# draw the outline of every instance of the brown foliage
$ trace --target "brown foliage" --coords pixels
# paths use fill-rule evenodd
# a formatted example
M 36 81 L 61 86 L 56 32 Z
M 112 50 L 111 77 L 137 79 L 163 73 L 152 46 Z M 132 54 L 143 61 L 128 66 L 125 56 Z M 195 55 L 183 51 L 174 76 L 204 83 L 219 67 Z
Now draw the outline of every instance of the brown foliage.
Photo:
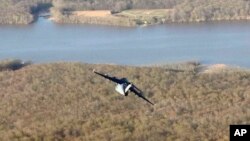
M 28 24 L 34 21 L 36 12 L 45 8 L 49 8 L 45 5 L 51 3 L 51 0 L 0 0 L 0 24 Z
M 196 64 L 190 64 L 183 67 L 179 66 L 151 67 L 135 67 L 107 65 L 95 65 L 75 63 L 52 63 L 54 64 L 31 65 L 15 71 L 0 71 L 0 140 L 112 140 L 223 140 L 228 140 L 228 129 L 230 124 L 245 124 L 250 122 L 249 118 L 250 114 L 249 96 L 250 90 L 250 75 L 249 71 L 232 69 L 219 73 L 209 73 L 205 74 L 196 72 Z M 96 75 L 91 71 L 94 69 L 120 77 L 126 77 L 144 91 L 146 96 L 156 104 L 153 106 L 131 94 L 127 97 L 123 97 L 114 91 L 114 84 Z

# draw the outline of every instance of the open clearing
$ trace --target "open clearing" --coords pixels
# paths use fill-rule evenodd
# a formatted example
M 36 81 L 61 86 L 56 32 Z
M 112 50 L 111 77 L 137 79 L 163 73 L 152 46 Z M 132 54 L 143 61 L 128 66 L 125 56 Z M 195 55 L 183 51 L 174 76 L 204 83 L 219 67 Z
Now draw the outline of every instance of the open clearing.
M 204 67 L 204 69 L 200 72 L 205 73 L 221 73 L 227 69 L 230 69 L 227 65 L 223 64 L 213 64 L 215 65 L 211 65 Z
M 168 14 L 168 13 L 172 11 L 171 9 L 135 9 L 133 10 L 127 10 L 123 11 L 120 13 L 119 13 L 115 15 L 122 16 L 131 17 L 135 18 L 142 17 L 164 17 L 165 15 L 165 18 Z
M 155 17 L 153 16 L 163 17 L 167 15 L 167 13 L 171 12 L 171 9 L 135 9 L 133 10 L 126 10 L 116 14 L 111 14 L 111 11 L 107 10 L 102 10 L 84 11 L 74 11 L 73 10 L 72 15 L 79 16 L 95 17 L 99 17 L 116 16 L 120 16 L 130 18 L 147 17 Z
M 74 11 L 70 12 L 69 17 L 69 19 L 74 19 L 74 20 L 70 22 L 76 21 L 80 23 L 94 23 L 99 24 L 118 25 L 129 26 L 142 25 L 146 25 L 162 23 L 166 22 L 167 16 L 168 15 L 170 15 L 171 9 L 138 9 L 134 10 L 126 10 L 119 13 L 112 14 L 111 11 L 105 10 L 85 11 Z M 67 20 L 64 21 L 67 22 Z
M 104 17 L 111 16 L 111 12 L 108 10 L 97 10 L 93 11 L 76 11 L 72 12 L 73 15 L 80 16 L 95 17 Z

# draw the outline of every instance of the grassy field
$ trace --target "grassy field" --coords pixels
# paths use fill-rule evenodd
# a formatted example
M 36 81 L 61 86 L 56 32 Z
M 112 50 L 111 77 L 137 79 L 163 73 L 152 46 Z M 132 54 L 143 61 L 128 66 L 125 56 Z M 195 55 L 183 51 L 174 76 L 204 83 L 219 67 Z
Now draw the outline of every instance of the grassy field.
M 169 65 L 158 67 L 135 67 L 108 65 L 95 65 L 76 63 L 53 63 L 51 64 L 38 64 L 28 65 L 14 71 L 8 68 L 0 70 L 0 140 L 7 141 L 23 141 L 64 140 L 68 141 L 72 140 L 77 141 L 84 140 L 113 140 L 123 141 L 127 140 L 148 141 L 178 140 L 182 141 L 195 140 L 229 140 L 229 124 L 243 124 L 250 123 L 250 71 L 244 70 L 226 68 L 215 73 L 201 73 L 199 64 Z M 149 98 L 156 105 L 151 105 L 133 95 L 126 97 L 121 96 L 114 91 L 114 84 L 93 74 L 93 69 L 103 72 L 107 72 L 118 77 L 126 77 L 130 80 L 145 92 L 145 96 Z
M 73 11 L 63 15 L 57 12 L 52 10 L 53 15 L 52 19 L 57 22 L 60 23 L 75 23 L 96 24 L 112 25 L 123 26 L 130 26 L 143 25 L 147 25 L 158 24 L 167 22 L 167 19 L 166 19 L 171 11 L 170 9 L 147 9 L 149 10 L 143 9 L 145 10 L 126 10 L 119 13 L 113 14 L 108 10 L 104 10 L 84 11 Z
M 115 16 L 128 18 L 133 20 L 136 21 L 137 25 L 140 25 L 147 24 L 145 25 L 165 23 L 167 20 L 168 14 L 169 16 L 172 10 L 170 9 L 143 9 L 139 10 L 139 9 L 137 10 L 127 10 L 120 12 L 122 13 L 115 14 Z

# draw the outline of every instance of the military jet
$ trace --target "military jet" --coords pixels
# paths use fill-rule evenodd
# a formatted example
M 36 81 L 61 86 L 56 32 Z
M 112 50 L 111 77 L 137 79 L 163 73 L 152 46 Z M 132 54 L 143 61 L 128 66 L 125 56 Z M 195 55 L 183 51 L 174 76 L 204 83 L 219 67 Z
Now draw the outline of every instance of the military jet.
M 127 96 L 128 96 L 129 91 L 133 92 L 134 94 L 143 99 L 149 103 L 153 105 L 155 105 L 143 96 L 143 92 L 141 90 L 131 83 L 125 78 L 121 78 L 121 79 L 114 77 L 108 76 L 110 75 L 100 73 L 95 71 L 94 69 L 93 71 L 94 73 L 99 75 L 109 80 L 115 82 L 113 83 L 117 83 L 116 84 L 115 90 L 122 95 Z

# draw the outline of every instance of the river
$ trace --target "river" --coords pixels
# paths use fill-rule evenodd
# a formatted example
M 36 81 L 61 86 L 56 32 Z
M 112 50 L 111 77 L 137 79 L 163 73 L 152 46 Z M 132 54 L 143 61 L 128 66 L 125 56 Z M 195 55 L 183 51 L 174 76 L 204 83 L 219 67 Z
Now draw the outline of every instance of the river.
M 39 18 L 37 22 L 26 26 L 0 25 L 0 59 L 15 58 L 25 60 L 30 60 L 35 63 L 42 63 L 68 61 L 92 63 L 118 64 L 123 65 L 139 65 L 160 64 L 190 61 L 199 61 L 206 64 L 216 64 L 221 63 L 236 66 L 250 68 L 250 22 L 243 21 L 227 22 L 194 23 L 184 24 L 171 24 L 132 28 L 105 26 L 66 24 L 56 24 L 45 18 Z

